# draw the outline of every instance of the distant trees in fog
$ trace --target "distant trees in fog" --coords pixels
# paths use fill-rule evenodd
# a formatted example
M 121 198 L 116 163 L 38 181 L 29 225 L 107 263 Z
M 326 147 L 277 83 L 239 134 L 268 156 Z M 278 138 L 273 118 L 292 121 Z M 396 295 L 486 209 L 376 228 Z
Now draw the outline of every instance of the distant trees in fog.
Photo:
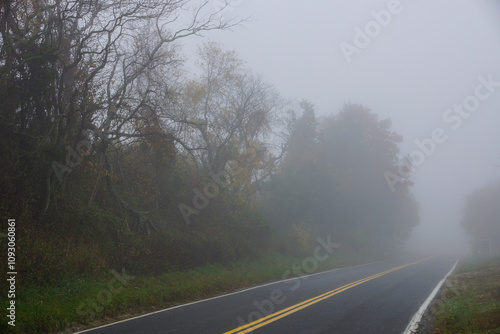
M 273 175 L 269 182 L 264 202 L 264 209 L 270 222 L 283 231 L 288 231 L 300 239 L 305 235 L 329 234 L 348 247 L 360 250 L 366 250 L 375 244 L 390 247 L 399 245 L 410 236 L 411 230 L 419 222 L 418 205 L 410 191 L 411 182 L 404 183 L 393 193 L 385 181 L 383 175 L 385 171 L 394 169 L 399 161 L 399 152 L 398 145 L 403 138 L 392 130 L 390 120 L 379 120 L 377 115 L 364 106 L 353 104 L 346 104 L 337 115 L 317 119 L 312 104 L 308 102 L 301 102 L 302 116 L 292 121 L 292 129 L 287 151 L 279 172 Z
M 500 184 L 493 184 L 479 189 L 472 193 L 467 199 L 464 206 L 464 212 L 462 221 L 462 225 L 471 238 L 472 243 L 475 251 L 484 255 L 489 254 L 491 248 L 491 253 L 500 253 Z

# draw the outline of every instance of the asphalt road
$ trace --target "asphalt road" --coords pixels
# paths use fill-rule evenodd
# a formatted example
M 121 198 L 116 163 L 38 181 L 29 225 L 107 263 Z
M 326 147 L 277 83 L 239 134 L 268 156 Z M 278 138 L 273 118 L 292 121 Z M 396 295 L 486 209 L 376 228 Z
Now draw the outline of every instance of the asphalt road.
M 440 281 L 452 267 L 456 259 L 451 257 L 439 256 L 430 257 L 413 255 L 407 255 L 399 258 L 354 267 L 344 268 L 299 278 L 277 282 L 231 294 L 158 312 L 84 332 L 94 334 L 124 334 L 147 333 L 151 334 L 182 333 L 212 333 L 225 334 L 253 333 L 257 334 L 298 333 L 302 334 L 317 333 L 364 333 L 377 334 L 402 333 L 415 313 Z

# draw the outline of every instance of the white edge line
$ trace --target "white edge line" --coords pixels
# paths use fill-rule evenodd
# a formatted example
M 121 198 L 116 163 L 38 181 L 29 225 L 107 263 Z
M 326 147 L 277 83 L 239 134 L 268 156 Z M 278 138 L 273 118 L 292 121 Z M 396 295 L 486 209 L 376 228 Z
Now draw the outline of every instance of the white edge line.
M 78 332 L 74 332 L 74 334 L 78 334 L 87 332 L 110 326 L 129 321 L 136 319 L 171 310 L 195 304 L 212 300 L 229 296 L 241 293 L 255 289 L 279 283 L 300 279 L 304 279 L 313 276 L 327 273 L 343 269 L 354 268 L 363 266 L 368 265 L 379 262 L 387 261 L 389 259 L 383 259 L 385 260 L 375 261 L 363 264 L 352 266 L 337 268 L 325 271 L 312 274 L 289 278 L 284 280 L 276 281 L 252 287 L 221 295 L 188 303 L 179 305 L 164 309 L 156 311 L 114 322 L 100 326 L 87 329 Z
M 455 263 L 451 269 L 438 284 L 431 293 L 421 306 L 417 312 L 413 317 L 403 333 L 404 334 L 413 334 L 418 327 L 421 319 L 424 313 L 429 305 L 435 297 L 440 290 L 447 278 L 455 269 L 460 259 L 456 259 Z

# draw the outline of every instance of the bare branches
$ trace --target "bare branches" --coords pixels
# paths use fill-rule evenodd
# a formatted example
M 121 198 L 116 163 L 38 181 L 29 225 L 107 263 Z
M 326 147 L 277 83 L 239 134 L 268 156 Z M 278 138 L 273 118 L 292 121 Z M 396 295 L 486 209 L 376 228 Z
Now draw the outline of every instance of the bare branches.
M 207 172 L 215 173 L 221 170 L 236 169 L 239 181 L 233 184 L 233 190 L 243 187 L 254 188 L 263 182 L 271 173 L 283 155 L 281 144 L 272 142 L 276 139 L 272 132 L 278 130 L 278 121 L 286 104 L 272 88 L 264 82 L 262 78 L 248 70 L 234 52 L 222 50 L 216 43 L 208 43 L 200 48 L 200 65 L 203 71 L 200 81 L 191 81 L 186 84 L 179 103 L 182 111 L 179 116 L 186 128 L 182 135 L 182 141 L 193 147 L 205 147 L 203 149 L 192 153 Z M 271 145 L 278 145 L 281 149 L 277 150 L 273 147 L 270 151 Z
M 178 54 L 177 41 L 212 30 L 230 29 L 243 20 L 220 18 L 218 11 L 211 12 L 207 1 L 189 9 L 192 2 L 185 0 L 29 0 L 3 2 L 0 8 L 0 88 L 3 104 L 1 115 L 2 129 L 26 134 L 25 138 L 44 138 L 52 149 L 63 151 L 65 146 L 80 142 L 83 130 L 92 130 L 96 135 L 96 153 L 106 157 L 113 145 L 125 145 L 134 141 L 158 136 L 177 145 L 189 152 L 201 150 L 203 146 L 195 145 L 182 139 L 181 133 L 191 121 L 178 118 L 178 113 L 173 106 L 171 87 L 176 86 L 182 61 Z M 145 226 L 150 224 L 140 211 L 129 206 L 129 211 L 137 215 L 139 223 Z M 123 202 L 116 191 L 109 187 L 119 202 Z M 47 189 L 54 189 L 49 175 Z

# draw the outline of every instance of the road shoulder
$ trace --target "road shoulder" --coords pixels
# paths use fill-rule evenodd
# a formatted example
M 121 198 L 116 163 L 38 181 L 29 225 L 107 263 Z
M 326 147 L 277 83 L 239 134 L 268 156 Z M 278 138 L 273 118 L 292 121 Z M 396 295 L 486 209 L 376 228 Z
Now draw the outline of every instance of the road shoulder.
M 437 334 L 471 332 L 497 333 L 500 328 L 500 258 L 493 259 L 467 260 L 461 263 L 458 269 L 453 274 L 449 276 L 440 292 L 424 313 L 416 334 Z

